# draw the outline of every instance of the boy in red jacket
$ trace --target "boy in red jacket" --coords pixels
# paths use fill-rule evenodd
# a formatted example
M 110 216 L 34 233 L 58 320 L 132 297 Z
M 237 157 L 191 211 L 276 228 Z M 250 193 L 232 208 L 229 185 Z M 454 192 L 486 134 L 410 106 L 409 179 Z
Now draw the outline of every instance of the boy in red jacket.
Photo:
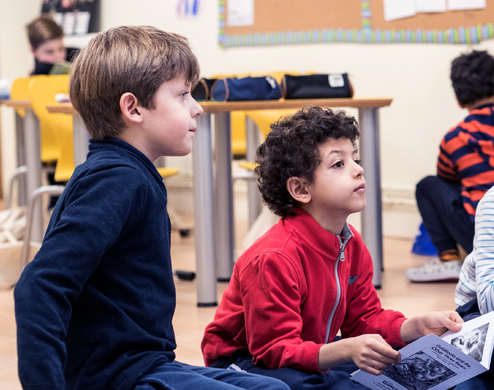
M 259 187 L 264 201 L 272 211 L 281 217 L 280 221 L 241 256 L 235 266 L 233 276 L 212 322 L 206 329 L 202 345 L 205 362 L 208 366 L 236 368 L 281 379 L 293 389 L 364 389 L 362 385 L 352 382 L 348 373 L 359 368 L 372 374 L 381 374 L 389 365 L 400 361 L 400 354 L 392 347 L 399 347 L 429 333 L 439 335 L 449 329 L 460 330 L 462 320 L 456 312 L 435 312 L 407 319 L 399 312 L 383 309 L 372 283 L 372 260 L 359 234 L 345 222 L 349 215 L 363 210 L 366 204 L 364 171 L 358 159 L 355 142 L 359 134 L 355 119 L 342 112 L 334 113 L 329 109 L 309 107 L 271 126 L 272 130 L 257 152 Z M 333 342 L 339 330 L 342 337 L 341 341 Z

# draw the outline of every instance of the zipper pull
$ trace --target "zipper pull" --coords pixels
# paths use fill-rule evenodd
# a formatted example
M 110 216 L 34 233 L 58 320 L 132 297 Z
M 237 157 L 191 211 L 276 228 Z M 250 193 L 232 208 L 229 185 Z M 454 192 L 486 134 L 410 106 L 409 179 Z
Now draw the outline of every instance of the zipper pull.
M 340 261 L 344 261 L 344 246 L 342 243 L 340 246 Z

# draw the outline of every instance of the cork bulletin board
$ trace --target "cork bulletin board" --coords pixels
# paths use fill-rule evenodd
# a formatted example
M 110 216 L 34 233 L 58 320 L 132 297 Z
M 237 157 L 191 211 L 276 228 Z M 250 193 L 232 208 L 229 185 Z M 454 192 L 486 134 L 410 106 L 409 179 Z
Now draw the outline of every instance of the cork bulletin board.
M 254 0 L 254 24 L 249 26 L 229 26 L 226 19 L 228 14 L 228 0 L 219 0 L 220 14 L 220 24 L 219 45 L 225 48 L 232 47 L 319 43 L 353 42 L 358 43 L 432 43 L 455 44 L 474 44 L 486 39 L 494 39 L 494 0 L 486 0 L 486 9 L 430 13 L 420 13 L 411 17 L 389 21 L 384 20 L 384 0 Z

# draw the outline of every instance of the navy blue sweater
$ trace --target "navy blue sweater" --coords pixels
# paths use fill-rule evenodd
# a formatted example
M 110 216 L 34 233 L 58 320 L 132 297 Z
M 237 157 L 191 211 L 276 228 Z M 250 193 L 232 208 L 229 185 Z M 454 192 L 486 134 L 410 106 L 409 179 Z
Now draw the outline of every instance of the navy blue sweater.
M 35 258 L 25 269 L 14 291 L 17 327 L 19 375 L 24 390 L 85 389 L 131 389 L 139 377 L 154 365 L 174 360 L 175 339 L 172 323 L 176 302 L 170 255 L 170 221 L 166 210 L 167 194 L 161 177 L 150 160 L 135 148 L 117 138 L 103 141 L 92 141 L 87 161 L 76 169 L 53 213 L 41 248 Z

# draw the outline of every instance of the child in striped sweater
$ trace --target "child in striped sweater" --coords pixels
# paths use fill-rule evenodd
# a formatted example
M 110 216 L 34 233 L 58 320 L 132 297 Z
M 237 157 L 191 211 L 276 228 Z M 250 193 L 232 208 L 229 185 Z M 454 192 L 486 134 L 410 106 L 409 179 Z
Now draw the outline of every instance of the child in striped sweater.
M 494 184 L 494 58 L 485 51 L 473 51 L 468 54 L 464 54 L 454 60 L 451 69 L 451 78 L 456 97 L 460 106 L 469 110 L 468 116 L 445 135 L 441 143 L 437 166 L 437 175 L 424 178 L 416 186 L 416 200 L 425 227 L 440 256 L 433 258 L 420 268 L 415 268 L 407 270 L 407 277 L 413 282 L 422 282 L 458 280 L 462 263 L 459 257 L 458 246 L 461 246 L 468 254 L 473 250 L 474 224 L 477 205 L 482 197 Z
M 473 250 L 466 258 L 462 266 L 459 281 L 456 287 L 455 302 L 458 306 L 457 311 L 462 317 L 466 321 L 487 313 L 494 311 L 494 196 L 494 186 L 486 192 L 478 204 L 475 220 L 475 234 Z M 485 389 L 490 388 L 494 379 L 494 372 L 493 361 L 491 361 L 491 367 L 489 371 L 457 386 L 455 390 Z

